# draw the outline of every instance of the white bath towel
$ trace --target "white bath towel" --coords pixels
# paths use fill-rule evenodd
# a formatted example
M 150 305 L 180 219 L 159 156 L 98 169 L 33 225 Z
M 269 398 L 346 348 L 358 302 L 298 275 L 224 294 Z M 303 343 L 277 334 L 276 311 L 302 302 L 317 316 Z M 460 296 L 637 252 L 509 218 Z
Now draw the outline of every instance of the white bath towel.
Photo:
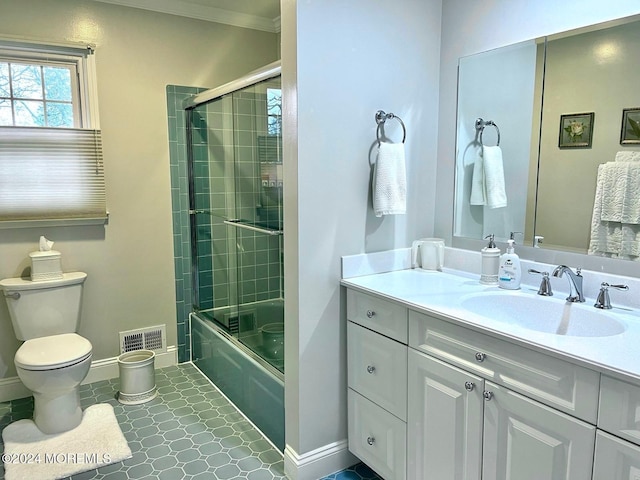
M 401 214 L 406 213 L 406 174 L 404 144 L 400 143 L 393 143 L 381 142 L 378 149 L 377 159 L 375 164 L 372 189 L 373 206 L 376 217 L 380 217 L 384 215 Z
M 612 169 L 603 164 L 599 166 L 591 225 L 591 235 L 588 253 L 594 255 L 640 261 L 640 225 L 623 223 L 618 221 L 611 221 L 603 220 L 602 212 L 604 203 L 603 199 Z
M 599 167 L 598 181 L 602 183 L 602 194 L 601 199 L 602 203 L 601 220 L 606 221 L 619 222 L 625 224 L 640 224 L 640 162 L 609 162 Z
M 472 185 L 471 198 L 470 203 L 473 205 L 485 205 L 491 209 L 506 207 L 507 203 L 503 165 L 502 152 L 500 146 L 483 146 L 481 155 L 474 166 Z
M 620 151 L 616 153 L 615 160 L 617 162 L 623 162 L 640 161 L 640 151 Z

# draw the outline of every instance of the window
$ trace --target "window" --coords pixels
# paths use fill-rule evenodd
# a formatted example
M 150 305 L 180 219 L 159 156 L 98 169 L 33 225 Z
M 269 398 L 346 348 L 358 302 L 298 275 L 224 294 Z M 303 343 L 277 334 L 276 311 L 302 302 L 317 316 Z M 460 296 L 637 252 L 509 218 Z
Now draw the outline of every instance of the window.
M 105 202 L 104 176 L 102 160 L 101 139 L 98 123 L 92 48 L 71 45 L 57 46 L 44 46 L 18 41 L 0 41 L 0 228 L 38 224 L 55 225 L 86 223 L 104 223 L 107 216 Z
M 20 61 L 0 58 L 0 126 L 69 127 L 79 127 L 77 108 L 79 103 L 78 90 L 75 84 L 77 76 L 75 65 Z
M 277 88 L 267 88 L 267 96 L 268 134 L 271 135 L 282 135 L 282 96 L 281 89 Z

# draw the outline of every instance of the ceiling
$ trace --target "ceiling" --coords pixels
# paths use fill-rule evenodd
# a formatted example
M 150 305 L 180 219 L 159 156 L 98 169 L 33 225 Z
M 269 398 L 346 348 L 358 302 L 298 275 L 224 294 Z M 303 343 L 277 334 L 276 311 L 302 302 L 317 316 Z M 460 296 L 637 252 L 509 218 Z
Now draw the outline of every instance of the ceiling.
M 280 0 L 95 0 L 100 2 L 126 6 L 214 22 L 275 33 L 280 32 Z

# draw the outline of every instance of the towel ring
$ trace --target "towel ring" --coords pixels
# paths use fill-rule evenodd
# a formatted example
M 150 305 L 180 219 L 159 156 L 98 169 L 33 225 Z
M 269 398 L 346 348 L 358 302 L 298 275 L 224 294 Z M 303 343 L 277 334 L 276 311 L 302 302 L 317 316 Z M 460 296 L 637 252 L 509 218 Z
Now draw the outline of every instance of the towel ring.
M 483 136 L 484 128 L 489 125 L 495 127 L 497 134 L 497 142 L 496 146 L 499 146 L 500 142 L 500 132 L 498 126 L 491 120 L 485 122 L 482 118 L 478 118 L 475 123 L 475 127 L 478 132 L 479 130 L 479 136 L 480 144 L 483 145 Z
M 375 120 L 377 124 L 377 128 L 376 135 L 379 147 L 381 143 L 381 130 L 382 126 L 387 120 L 391 119 L 395 119 L 399 121 L 402 127 L 403 131 L 403 136 L 402 143 L 405 143 L 406 137 L 406 128 L 404 123 L 401 118 L 392 113 L 387 113 L 381 110 L 378 110 L 375 115 Z

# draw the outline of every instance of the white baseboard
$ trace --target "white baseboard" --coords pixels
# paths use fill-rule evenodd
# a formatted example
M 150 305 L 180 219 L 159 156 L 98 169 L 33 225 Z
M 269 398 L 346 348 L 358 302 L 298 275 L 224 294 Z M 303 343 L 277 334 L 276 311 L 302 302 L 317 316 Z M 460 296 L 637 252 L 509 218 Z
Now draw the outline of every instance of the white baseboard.
M 284 467 L 285 473 L 290 480 L 316 480 L 359 463 L 359 459 L 348 451 L 348 443 L 346 439 L 341 441 L 326 445 L 310 452 L 300 455 L 296 452 L 288 445 L 286 445 L 284 455 Z
M 5 402 L 22 398 L 28 397 L 32 395 L 31 391 L 25 387 L 19 378 L 16 375 L 15 377 L 11 377 L 0 379 L 0 402 Z
M 98 381 L 107 380 L 119 377 L 118 356 L 109 358 L 97 360 L 92 362 L 89 373 L 82 384 L 92 383 Z M 4 402 L 26 397 L 31 396 L 31 391 L 26 388 L 17 376 L 0 379 L 0 402 Z M 167 352 L 156 354 L 154 365 L 155 369 L 176 365 L 177 363 L 177 347 L 173 346 L 168 346 Z

